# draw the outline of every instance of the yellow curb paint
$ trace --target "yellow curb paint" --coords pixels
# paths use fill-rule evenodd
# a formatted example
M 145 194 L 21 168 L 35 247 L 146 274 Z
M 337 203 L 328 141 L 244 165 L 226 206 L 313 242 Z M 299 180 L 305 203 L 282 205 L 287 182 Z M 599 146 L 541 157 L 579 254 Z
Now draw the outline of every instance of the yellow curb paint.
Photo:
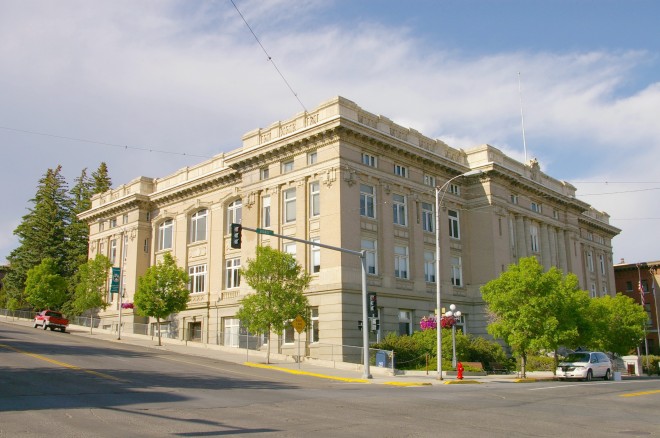
M 74 365 L 63 362 L 58 361 L 41 355 L 24 351 L 14 347 L 3 344 L 0 344 L 0 347 L 4 348 L 23 354 L 60 366 L 74 370 L 80 371 L 100 377 L 112 380 L 119 381 L 123 381 L 123 380 L 110 375 L 90 370 L 84 369 Z
M 298 375 L 302 375 L 346 382 L 357 383 L 372 383 L 368 380 L 364 379 L 348 378 L 332 376 L 321 374 L 314 373 L 286 368 L 269 365 L 246 362 L 245 361 L 244 365 L 256 368 L 269 369 L 288 373 Z
M 633 397 L 638 396 L 655 394 L 660 393 L 660 390 L 651 390 L 649 391 L 644 391 L 631 393 L 625 394 L 621 394 L 620 397 Z
M 447 385 L 452 384 L 480 384 L 483 382 L 479 382 L 475 380 L 448 380 L 443 383 Z
M 396 386 L 407 387 L 424 386 L 428 386 L 433 385 L 429 382 L 403 382 L 389 381 L 387 382 L 383 382 L 383 384 L 387 385 Z

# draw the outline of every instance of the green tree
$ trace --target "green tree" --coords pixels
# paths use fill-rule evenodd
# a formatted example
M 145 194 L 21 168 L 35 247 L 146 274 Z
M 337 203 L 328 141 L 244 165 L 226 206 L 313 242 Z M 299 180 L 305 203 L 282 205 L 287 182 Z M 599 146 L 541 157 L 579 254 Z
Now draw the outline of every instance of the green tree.
M 503 339 L 522 360 L 522 372 L 525 377 L 526 358 L 529 353 L 547 345 L 549 341 L 545 331 L 557 331 L 560 325 L 552 307 L 554 303 L 552 295 L 556 293 L 558 288 L 556 272 L 544 273 L 543 268 L 535 257 L 521 258 L 519 264 L 509 266 L 508 270 L 501 274 L 499 278 L 492 280 L 482 287 L 481 291 L 492 321 L 487 328 L 488 332 L 496 338 Z
M 105 162 L 101 162 L 98 169 L 92 173 L 92 178 L 93 182 L 92 187 L 92 194 L 103 193 L 111 189 L 112 183 L 108 170 L 107 166 Z
M 79 220 L 77 215 L 91 208 L 92 181 L 87 174 L 87 169 L 83 169 L 79 177 L 74 180 L 75 184 L 70 191 L 70 200 L 71 206 L 68 224 L 66 231 L 66 259 L 65 274 L 72 282 L 71 290 L 75 288 L 75 274 L 78 267 L 86 263 L 88 258 L 89 228 L 88 224 Z
M 148 268 L 144 275 L 138 279 L 138 288 L 134 297 L 135 312 L 143 316 L 156 317 L 158 326 L 158 345 L 161 346 L 160 320 L 173 313 L 179 312 L 186 309 L 190 292 L 188 288 L 189 277 L 185 270 L 178 267 L 170 252 L 164 254 L 163 260 L 155 265 Z
M 266 334 L 274 333 L 281 335 L 288 323 L 298 315 L 304 315 L 309 302 L 303 292 L 308 286 L 311 280 L 311 276 L 303 270 L 292 255 L 277 250 L 266 246 L 261 246 L 257 248 L 255 259 L 248 259 L 247 268 L 242 275 L 248 285 L 254 289 L 255 293 L 244 298 L 236 315 L 247 327 L 250 332 Z M 269 364 L 270 350 L 270 341 L 267 350 L 267 361 Z
M 66 240 L 66 229 L 70 216 L 70 205 L 67 193 L 67 185 L 61 173 L 61 165 L 54 169 L 48 169 L 45 175 L 40 179 L 35 196 L 29 201 L 33 204 L 14 232 L 19 241 L 19 246 L 12 251 L 8 257 L 10 268 L 3 282 L 8 298 L 16 305 L 22 307 L 27 304 L 25 297 L 25 284 L 28 271 L 41 263 L 44 258 L 51 258 L 55 263 L 56 269 L 59 274 L 65 274 Z
M 54 260 L 50 258 L 45 258 L 41 263 L 28 271 L 25 289 L 26 301 L 37 309 L 58 309 L 63 305 L 67 298 L 67 294 L 66 290 L 67 286 L 66 281 L 59 273 Z
M 636 303 L 634 299 L 618 293 L 615 297 L 605 296 L 591 299 L 589 303 L 588 315 L 592 328 L 591 339 L 584 343 L 590 348 L 624 355 L 637 346 L 644 337 L 644 327 L 648 319 L 648 315 L 642 306 Z
M 76 315 L 81 315 L 86 311 L 100 308 L 105 309 L 108 305 L 105 299 L 107 288 L 107 282 L 110 269 L 112 265 L 107 257 L 98 253 L 94 259 L 90 259 L 84 264 L 80 266 L 75 278 L 75 291 L 70 307 L 71 314 Z M 92 333 L 93 324 L 90 317 L 90 333 Z

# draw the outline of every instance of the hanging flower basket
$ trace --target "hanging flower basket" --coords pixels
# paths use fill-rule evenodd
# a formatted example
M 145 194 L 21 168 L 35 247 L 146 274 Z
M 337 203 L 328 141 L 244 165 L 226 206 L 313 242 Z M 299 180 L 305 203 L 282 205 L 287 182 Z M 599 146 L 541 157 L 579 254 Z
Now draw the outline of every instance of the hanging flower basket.
M 444 328 L 452 328 L 456 323 L 457 322 L 455 317 L 451 316 L 443 316 L 441 319 L 441 327 Z
M 437 327 L 437 323 L 436 318 L 433 314 L 429 316 L 425 316 L 421 318 L 420 323 L 420 328 L 423 330 L 436 329 Z
M 127 303 L 122 303 L 121 307 L 123 308 L 121 309 L 132 309 L 134 308 L 134 304 L 131 302 L 125 302 Z

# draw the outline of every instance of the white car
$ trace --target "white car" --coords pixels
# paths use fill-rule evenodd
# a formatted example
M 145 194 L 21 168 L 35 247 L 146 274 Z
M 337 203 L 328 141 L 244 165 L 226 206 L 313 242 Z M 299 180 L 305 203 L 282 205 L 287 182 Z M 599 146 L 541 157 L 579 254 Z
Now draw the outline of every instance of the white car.
M 576 352 L 568 355 L 564 361 L 560 362 L 556 372 L 556 377 L 563 379 L 583 379 L 590 382 L 594 378 L 602 378 L 605 380 L 610 380 L 612 371 L 612 365 L 608 356 L 601 352 Z

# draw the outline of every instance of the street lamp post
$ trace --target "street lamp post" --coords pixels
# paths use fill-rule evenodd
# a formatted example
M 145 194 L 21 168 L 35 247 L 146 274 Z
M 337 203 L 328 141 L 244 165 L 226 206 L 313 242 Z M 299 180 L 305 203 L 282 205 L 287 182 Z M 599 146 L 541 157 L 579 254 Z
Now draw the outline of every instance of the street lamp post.
M 461 317 L 461 312 L 457 310 L 455 304 L 450 304 L 450 310 L 445 313 L 445 317 L 452 318 L 452 368 L 456 368 L 457 363 L 456 352 L 456 344 L 455 340 L 456 326 L 456 319 Z
M 436 255 L 436 310 L 437 354 L 437 379 L 442 380 L 442 353 L 441 304 L 441 277 L 440 260 L 441 256 L 440 243 L 440 207 L 450 183 L 457 178 L 481 174 L 482 170 L 472 170 L 453 177 L 447 181 L 441 186 L 435 188 L 435 233 Z

